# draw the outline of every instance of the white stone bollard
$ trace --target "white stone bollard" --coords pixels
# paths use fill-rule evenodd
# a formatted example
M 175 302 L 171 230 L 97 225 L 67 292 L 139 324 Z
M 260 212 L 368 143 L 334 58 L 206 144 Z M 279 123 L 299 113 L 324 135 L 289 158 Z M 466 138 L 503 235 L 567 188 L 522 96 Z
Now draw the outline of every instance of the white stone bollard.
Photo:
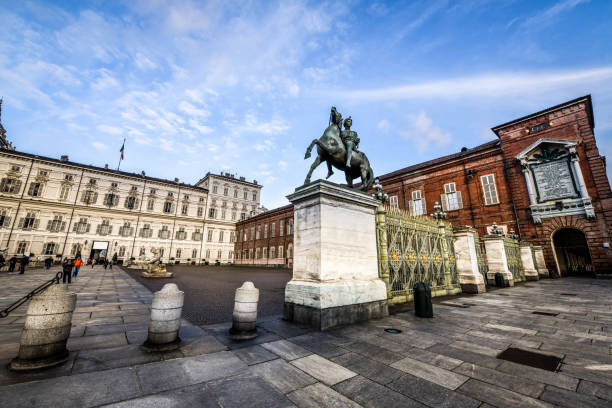
M 536 265 L 540 278 L 546 277 L 547 279 L 549 276 L 549 272 L 546 266 L 543 250 L 542 246 L 533 246 L 535 257 Z
M 235 300 L 235 304 L 233 314 L 233 325 L 229 332 L 229 337 L 234 340 L 243 340 L 255 338 L 257 335 L 256 323 L 258 302 L 259 296 L 259 291 L 252 282 L 246 280 L 241 287 L 236 289 Z
M 467 226 L 453 228 L 454 236 L 455 240 L 454 245 L 459 282 L 463 293 L 481 293 L 486 292 L 486 284 L 484 278 L 480 272 L 478 265 L 476 243 L 475 237 L 477 233 L 475 229 Z
M 536 281 L 540 278 L 538 272 L 536 268 L 534 256 L 532 249 L 532 245 L 527 242 L 520 242 L 520 254 L 524 269 L 525 279 L 527 280 Z
M 9 363 L 10 370 L 30 370 L 54 366 L 64 362 L 70 357 L 66 345 L 71 329 L 72 315 L 76 305 L 77 294 L 69 291 L 65 285 L 53 284 L 42 292 L 32 297 L 28 306 L 25 323 L 21 336 L 18 356 Z
M 151 318 L 148 330 L 148 337 L 142 348 L 147 351 L 166 351 L 173 350 L 179 347 L 181 341 L 178 334 L 180 328 L 182 308 L 184 303 L 184 292 L 179 290 L 176 284 L 172 283 L 164 285 L 162 289 L 154 294 L 152 303 Z

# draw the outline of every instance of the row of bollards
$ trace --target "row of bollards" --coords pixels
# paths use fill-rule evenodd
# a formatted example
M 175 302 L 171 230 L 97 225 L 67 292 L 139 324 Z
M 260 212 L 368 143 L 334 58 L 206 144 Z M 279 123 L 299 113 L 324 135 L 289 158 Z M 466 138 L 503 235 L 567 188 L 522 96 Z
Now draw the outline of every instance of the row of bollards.
M 72 317 L 76 304 L 77 293 L 70 292 L 65 285 L 53 284 L 42 292 L 32 297 L 28 306 L 25 323 L 21 336 L 18 356 L 9 363 L 10 370 L 31 370 L 55 366 L 68 360 L 69 353 L 66 347 L 72 325 Z M 141 346 L 144 351 L 155 352 L 171 351 L 179 347 L 181 342 L 179 334 L 184 297 L 184 292 L 179 290 L 177 284 L 169 283 L 153 295 L 147 341 Z M 256 324 L 259 290 L 248 280 L 240 287 L 236 289 L 232 328 L 229 332 L 229 337 L 234 340 L 242 340 L 251 339 L 257 336 Z

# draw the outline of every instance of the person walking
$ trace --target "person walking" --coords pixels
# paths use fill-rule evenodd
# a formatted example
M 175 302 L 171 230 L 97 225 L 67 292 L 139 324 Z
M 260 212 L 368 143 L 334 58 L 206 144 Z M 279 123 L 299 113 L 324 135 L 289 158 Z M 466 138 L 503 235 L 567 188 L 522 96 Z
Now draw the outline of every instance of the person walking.
M 72 272 L 72 276 L 76 279 L 77 276 L 80 268 L 83 264 L 83 261 L 81 257 L 79 256 L 77 256 L 74 261 L 74 268 Z
M 8 271 L 11 272 L 13 272 L 15 270 L 16 262 L 17 264 L 17 259 L 14 255 L 9 261 L 9 267 Z
M 105 271 L 108 267 L 108 263 L 109 263 L 107 259 L 104 259 L 103 262 Z
M 92 259 L 91 266 L 92 270 L 93 269 L 96 263 L 96 259 Z
M 69 285 L 71 282 L 71 275 L 74 264 L 73 262 L 66 257 L 63 262 L 62 267 L 62 283 L 66 283 L 67 280 Z
M 45 269 L 49 270 L 52 264 L 53 260 L 51 257 L 47 257 L 44 262 Z
M 20 270 L 19 274 L 24 274 L 26 265 L 29 263 L 29 254 L 24 254 L 20 261 Z

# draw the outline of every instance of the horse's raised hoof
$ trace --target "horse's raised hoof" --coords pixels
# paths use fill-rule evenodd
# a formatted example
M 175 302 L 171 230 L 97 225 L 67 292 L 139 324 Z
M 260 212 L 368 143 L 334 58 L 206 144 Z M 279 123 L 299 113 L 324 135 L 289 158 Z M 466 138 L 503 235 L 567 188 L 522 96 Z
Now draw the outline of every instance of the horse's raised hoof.
M 304 159 L 307 159 L 311 157 L 311 154 L 310 153 L 306 153 Z
M 326 177 L 326 179 L 328 179 L 335 173 L 332 171 L 330 171 Z

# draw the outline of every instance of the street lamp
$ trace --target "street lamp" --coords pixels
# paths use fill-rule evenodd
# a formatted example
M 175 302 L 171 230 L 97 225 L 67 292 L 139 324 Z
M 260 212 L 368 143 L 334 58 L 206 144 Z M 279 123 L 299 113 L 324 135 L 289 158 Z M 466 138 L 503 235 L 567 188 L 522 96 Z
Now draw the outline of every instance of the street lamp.
M 430 216 L 436 220 L 439 221 L 446 219 L 446 213 L 442 210 L 442 206 L 436 201 L 434 205 L 434 211 Z
M 388 201 L 388 194 L 382 191 L 383 187 L 381 183 L 380 182 L 379 178 L 376 178 L 374 182 L 373 188 L 375 192 L 372 195 L 373 198 L 378 200 L 382 202 L 383 204 Z

